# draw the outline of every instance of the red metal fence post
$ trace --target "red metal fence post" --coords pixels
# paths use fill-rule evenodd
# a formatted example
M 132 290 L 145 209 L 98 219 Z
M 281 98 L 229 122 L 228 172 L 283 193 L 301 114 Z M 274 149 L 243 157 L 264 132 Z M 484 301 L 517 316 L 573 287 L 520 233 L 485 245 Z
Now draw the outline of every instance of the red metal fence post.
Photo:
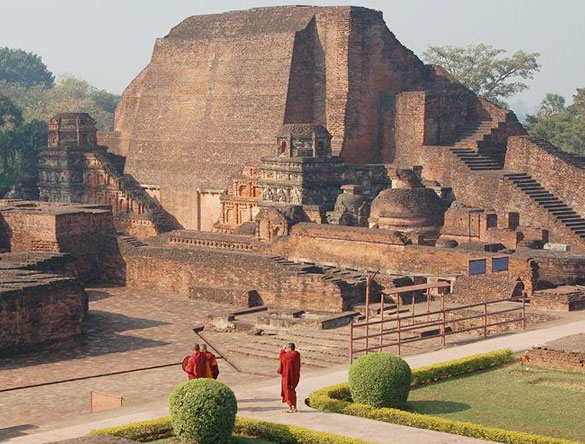
M 369 326 L 370 310 L 369 306 L 370 298 L 370 274 L 366 275 L 366 295 L 365 293 L 366 299 L 366 319 L 365 332 L 366 330 L 365 347 L 366 349 L 369 348 Z M 368 351 L 366 350 L 365 354 L 368 354 Z
M 350 340 L 349 349 L 350 365 L 353 361 L 353 348 L 354 326 L 354 322 L 353 320 L 350 324 Z
M 384 351 L 383 350 L 383 342 L 384 322 L 384 297 L 385 297 L 384 293 L 380 293 L 380 311 L 381 315 L 380 332 L 380 352 Z
M 526 328 L 526 293 L 524 290 L 522 293 L 522 330 L 525 330 Z

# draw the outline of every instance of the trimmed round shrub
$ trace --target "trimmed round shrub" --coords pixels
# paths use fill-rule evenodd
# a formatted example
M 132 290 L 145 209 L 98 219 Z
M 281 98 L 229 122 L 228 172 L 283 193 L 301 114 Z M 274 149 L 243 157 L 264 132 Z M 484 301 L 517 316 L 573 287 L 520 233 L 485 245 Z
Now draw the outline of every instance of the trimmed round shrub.
M 237 409 L 237 402 L 233 391 L 223 384 L 212 379 L 195 379 L 175 388 L 171 394 L 169 402 L 172 425 L 176 436 L 185 441 L 189 441 L 200 444 L 219 444 L 230 443 L 235 421 Z
M 352 363 L 349 372 L 349 379 L 351 395 L 354 402 L 366 404 L 376 408 L 384 407 L 403 408 L 406 403 L 410 389 L 411 379 L 411 370 L 408 364 L 400 357 L 387 353 L 378 352 L 362 356 Z

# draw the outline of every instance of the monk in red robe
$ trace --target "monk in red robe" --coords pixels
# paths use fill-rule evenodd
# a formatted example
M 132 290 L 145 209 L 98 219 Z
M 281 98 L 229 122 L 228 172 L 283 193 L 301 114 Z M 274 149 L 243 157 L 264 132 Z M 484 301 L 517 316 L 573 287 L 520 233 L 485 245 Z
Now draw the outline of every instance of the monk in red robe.
M 208 351 L 206 344 L 201 344 L 201 352 L 206 355 L 208 369 L 207 373 L 207 377 L 210 378 L 217 379 L 219 374 L 219 370 L 217 361 L 216 357 L 212 352 Z
M 288 409 L 284 411 L 288 413 L 293 413 L 297 412 L 297 405 L 296 388 L 299 382 L 301 362 L 300 355 L 295 349 L 296 348 L 294 343 L 289 343 L 280 353 L 280 363 L 278 373 L 282 375 L 281 384 L 281 392 L 282 402 L 288 404 Z
M 183 364 L 183 369 L 188 375 L 188 380 L 202 378 L 207 378 L 207 358 L 205 354 L 201 352 L 199 344 L 194 345 L 193 353 L 188 357 L 184 359 Z

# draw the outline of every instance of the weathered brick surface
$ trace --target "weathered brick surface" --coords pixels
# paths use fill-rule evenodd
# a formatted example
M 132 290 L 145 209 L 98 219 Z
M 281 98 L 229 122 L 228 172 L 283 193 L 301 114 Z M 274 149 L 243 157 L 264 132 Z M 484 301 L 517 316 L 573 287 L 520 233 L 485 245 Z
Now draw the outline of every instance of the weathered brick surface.
M 544 344 L 543 346 L 535 347 L 528 352 L 535 365 L 549 368 L 576 372 L 585 373 L 585 334 L 572 335 Z
M 391 127 L 392 110 L 380 110 L 380 102 L 387 103 L 397 92 L 423 85 L 424 66 L 412 52 L 402 46 L 387 28 L 380 12 L 357 7 L 275 7 L 188 18 L 172 29 L 168 36 L 157 40 L 151 61 L 126 90 L 116 113 L 115 134 L 102 136 L 120 154 L 128 156 L 127 171 L 141 183 L 161 185 L 162 204 L 187 228 L 196 228 L 205 215 L 194 204 L 197 190 L 225 189 L 231 177 L 243 164 L 269 154 L 274 135 L 282 123 L 314 123 L 326 125 L 333 136 L 333 150 L 352 164 L 379 161 L 388 149 L 380 144 L 380 135 Z
M 505 167 L 512 171 L 520 171 L 528 173 L 548 189 L 552 191 L 560 198 L 580 214 L 585 214 L 585 171 L 583 159 L 563 152 L 553 145 L 542 139 L 526 136 L 510 137 L 508 142 Z
M 112 214 L 110 210 L 99 206 L 70 205 L 20 201 L 0 207 L 0 247 L 5 248 L 12 252 L 56 252 L 69 253 L 77 259 L 76 265 L 79 276 L 84 281 L 93 279 L 98 275 L 101 264 L 100 253 L 105 236 L 114 232 Z
M 0 329 L 0 355 L 23 351 L 32 346 L 36 346 L 46 342 L 74 336 L 81 332 L 81 322 L 87 309 L 87 299 L 82 287 L 75 278 L 33 271 L 13 269 L 14 270 L 0 270 Z
M 483 251 L 475 251 L 462 248 L 447 249 L 416 245 L 404 245 L 400 237 L 391 231 L 350 227 L 341 227 L 331 230 L 332 226 L 302 223 L 293 227 L 290 235 L 273 245 L 273 251 L 291 259 L 312 261 L 316 263 L 333 264 L 350 268 L 377 270 L 379 269 L 397 275 L 406 275 L 421 274 L 433 276 L 452 276 L 467 275 L 470 259 L 487 259 L 487 272 L 497 278 L 515 281 L 518 277 L 522 280 L 527 291 L 531 292 L 534 284 L 535 274 L 530 261 L 523 257 L 517 258 L 510 256 L 508 271 L 491 272 L 491 258 L 501 256 Z M 345 236 L 333 236 L 338 231 L 343 232 Z
M 468 276 L 461 276 L 456 281 L 453 287 L 453 293 L 448 296 L 448 301 L 453 303 L 468 304 L 501 300 L 516 297 L 521 297 L 523 288 L 523 283 L 508 279 L 502 279 L 494 277 Z
M 536 291 L 531 297 L 530 303 L 533 308 L 542 310 L 565 311 L 571 311 L 585 308 L 585 293 L 582 288 L 573 286 L 562 286 L 560 287 Z
M 263 304 L 274 307 L 285 307 L 332 311 L 343 311 L 363 295 L 363 286 L 347 284 L 343 281 L 334 282 L 323 280 L 324 274 L 307 272 L 278 262 L 270 257 L 259 254 L 216 250 L 188 249 L 156 247 L 129 248 L 122 252 L 126 268 L 126 282 L 129 287 L 153 289 L 188 296 L 197 291 L 191 288 L 203 287 L 220 289 L 218 294 L 224 293 L 226 289 L 244 291 L 255 290 Z M 231 296 L 224 302 L 233 302 Z

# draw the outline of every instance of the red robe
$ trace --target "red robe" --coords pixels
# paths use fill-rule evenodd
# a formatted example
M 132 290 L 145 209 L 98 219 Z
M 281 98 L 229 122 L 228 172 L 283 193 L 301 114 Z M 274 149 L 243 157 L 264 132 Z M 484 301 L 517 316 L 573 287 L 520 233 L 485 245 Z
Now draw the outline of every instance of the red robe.
M 184 368 L 185 372 L 187 372 L 189 380 L 190 379 L 206 378 L 207 376 L 206 372 L 207 362 L 207 358 L 204 353 L 202 353 L 199 351 L 195 351 L 190 356 L 187 363 Z
M 297 401 L 296 396 L 296 388 L 298 385 L 300 377 L 300 371 L 301 363 L 300 354 L 296 351 L 285 352 L 281 349 L 280 356 L 280 363 L 278 373 L 282 375 L 281 384 L 281 392 L 282 402 L 288 404 L 292 409 L 292 407 L 296 408 Z
M 211 374 L 212 379 L 217 379 L 219 372 L 218 364 L 215 356 L 213 353 L 209 351 L 205 353 L 210 368 Z

